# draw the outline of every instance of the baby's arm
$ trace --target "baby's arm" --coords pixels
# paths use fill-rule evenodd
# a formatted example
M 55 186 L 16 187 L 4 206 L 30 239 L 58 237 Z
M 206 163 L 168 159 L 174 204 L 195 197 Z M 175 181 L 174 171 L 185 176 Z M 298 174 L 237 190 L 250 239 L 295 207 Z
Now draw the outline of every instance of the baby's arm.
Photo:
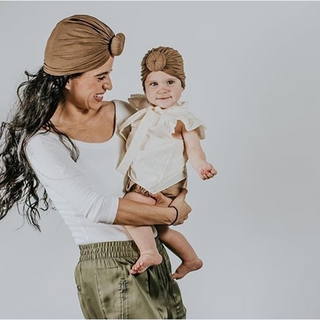
M 211 164 L 206 161 L 206 156 L 201 146 L 200 142 L 199 135 L 196 129 L 191 131 L 187 131 L 183 124 L 182 130 L 182 134 L 184 141 L 185 146 L 188 159 L 193 167 L 198 173 L 200 177 L 204 180 L 209 179 L 214 177 L 217 173 L 216 169 Z

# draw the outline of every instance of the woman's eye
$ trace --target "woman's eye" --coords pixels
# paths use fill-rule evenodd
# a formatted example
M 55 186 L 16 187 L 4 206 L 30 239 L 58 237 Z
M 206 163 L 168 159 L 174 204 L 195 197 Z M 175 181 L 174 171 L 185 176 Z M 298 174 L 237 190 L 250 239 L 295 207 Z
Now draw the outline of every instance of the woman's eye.
M 101 81 L 105 79 L 105 76 L 100 76 L 102 77 L 98 77 L 98 80 Z

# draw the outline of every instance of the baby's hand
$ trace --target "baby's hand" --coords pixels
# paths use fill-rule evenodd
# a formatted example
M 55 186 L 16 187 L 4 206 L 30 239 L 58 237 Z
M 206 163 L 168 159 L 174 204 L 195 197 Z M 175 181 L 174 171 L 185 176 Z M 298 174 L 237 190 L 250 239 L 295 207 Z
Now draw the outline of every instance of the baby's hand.
M 217 173 L 216 169 L 209 163 L 205 162 L 205 163 L 201 165 L 198 169 L 198 172 L 202 180 L 206 180 L 214 177 Z

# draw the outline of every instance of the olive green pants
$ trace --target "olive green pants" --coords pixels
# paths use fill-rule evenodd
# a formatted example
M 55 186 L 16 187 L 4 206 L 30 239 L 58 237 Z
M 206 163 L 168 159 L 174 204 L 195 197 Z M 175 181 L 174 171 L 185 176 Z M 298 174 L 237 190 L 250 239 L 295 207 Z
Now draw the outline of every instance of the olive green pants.
M 75 279 L 77 286 L 79 300 L 83 314 L 86 319 L 186 319 L 186 310 L 183 304 L 180 291 L 176 280 L 171 279 L 171 264 L 167 253 L 160 241 L 156 238 L 157 247 L 164 260 L 160 265 L 151 267 L 141 274 L 135 275 L 130 275 L 131 266 L 135 263 L 139 256 L 137 247 L 133 241 L 122 241 L 90 244 L 88 245 L 80 245 L 80 259 L 75 270 Z

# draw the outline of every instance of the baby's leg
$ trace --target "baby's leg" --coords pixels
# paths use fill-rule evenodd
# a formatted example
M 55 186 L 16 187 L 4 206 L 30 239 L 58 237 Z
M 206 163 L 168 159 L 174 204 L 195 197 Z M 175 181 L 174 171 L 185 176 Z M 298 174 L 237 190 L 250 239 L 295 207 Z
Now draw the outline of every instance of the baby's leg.
M 140 252 L 140 257 L 133 266 L 130 272 L 132 274 L 141 273 L 145 271 L 149 267 L 153 265 L 159 265 L 162 261 L 162 257 L 159 253 L 156 246 L 152 229 L 150 226 L 126 226 L 126 228 L 138 247 Z M 125 195 L 125 198 L 131 200 L 154 205 L 156 201 L 150 197 L 147 197 L 135 192 L 130 192 Z
M 174 279 L 180 279 L 184 277 L 189 272 L 197 270 L 201 268 L 203 264 L 202 260 L 198 257 L 196 253 L 185 237 L 181 233 L 166 226 L 157 226 L 158 234 L 159 234 L 159 238 L 168 248 L 183 261 L 173 274 L 172 277 Z

